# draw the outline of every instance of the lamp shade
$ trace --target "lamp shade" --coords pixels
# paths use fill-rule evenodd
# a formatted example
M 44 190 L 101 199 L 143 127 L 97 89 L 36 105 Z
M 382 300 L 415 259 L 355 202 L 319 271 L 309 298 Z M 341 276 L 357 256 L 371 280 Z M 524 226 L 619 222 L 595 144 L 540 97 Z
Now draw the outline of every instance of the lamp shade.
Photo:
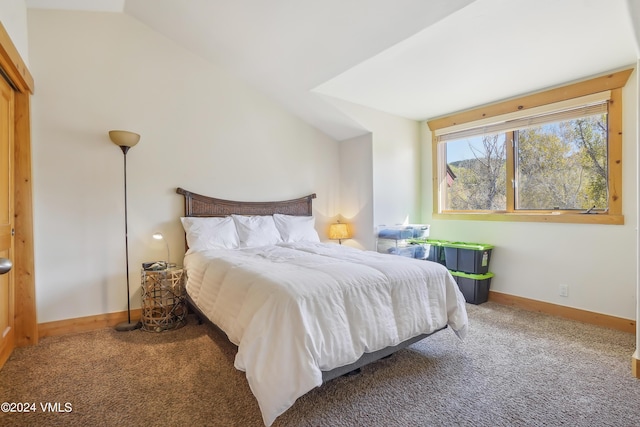
M 349 229 L 347 224 L 337 222 L 339 223 L 330 224 L 329 231 L 329 239 L 334 240 L 348 239 L 351 237 Z
M 132 132 L 121 130 L 109 130 L 109 136 L 112 142 L 117 145 L 121 147 L 133 147 L 138 143 L 140 139 L 140 135 Z

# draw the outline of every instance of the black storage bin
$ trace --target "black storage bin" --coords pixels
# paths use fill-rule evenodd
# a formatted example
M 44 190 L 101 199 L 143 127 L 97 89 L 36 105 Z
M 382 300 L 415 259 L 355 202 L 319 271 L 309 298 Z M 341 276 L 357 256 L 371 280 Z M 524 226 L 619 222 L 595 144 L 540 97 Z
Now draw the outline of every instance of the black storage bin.
M 491 279 L 495 275 L 492 273 L 488 273 L 480 275 L 476 274 L 471 274 L 454 271 L 449 271 L 454 278 L 467 303 L 476 304 L 480 304 L 486 302 L 488 298 Z
M 455 242 L 457 243 L 446 243 L 443 245 L 446 265 L 449 270 L 462 272 L 472 274 L 484 274 L 488 273 L 490 260 L 493 246 L 484 244 Z

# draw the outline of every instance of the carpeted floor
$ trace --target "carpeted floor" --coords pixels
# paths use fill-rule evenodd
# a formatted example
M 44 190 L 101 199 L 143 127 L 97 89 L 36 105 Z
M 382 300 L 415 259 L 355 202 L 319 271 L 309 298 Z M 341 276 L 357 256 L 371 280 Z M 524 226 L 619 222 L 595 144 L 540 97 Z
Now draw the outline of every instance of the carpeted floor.
M 640 426 L 640 381 L 631 376 L 630 364 L 635 345 L 634 335 L 489 303 L 477 306 L 469 305 L 470 333 L 462 342 L 448 329 L 363 369 L 360 374 L 338 378 L 300 398 L 295 405 L 276 420 L 276 426 Z M 142 332 L 117 332 L 111 329 L 43 339 L 38 346 L 17 349 L 0 373 L 0 402 L 29 403 L 30 413 L 0 413 L 0 426 L 263 426 L 259 410 L 242 373 L 233 368 L 235 347 L 209 325 L 199 325 L 191 318 L 186 328 L 160 333 Z

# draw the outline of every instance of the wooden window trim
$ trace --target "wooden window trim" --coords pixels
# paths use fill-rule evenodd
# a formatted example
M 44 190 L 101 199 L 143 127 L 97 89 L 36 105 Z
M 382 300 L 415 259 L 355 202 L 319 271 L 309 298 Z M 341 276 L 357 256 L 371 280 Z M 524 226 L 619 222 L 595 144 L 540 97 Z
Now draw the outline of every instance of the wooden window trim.
M 433 201 L 433 219 L 503 221 L 603 224 L 625 224 L 622 209 L 622 90 L 634 69 L 626 69 L 580 82 L 481 107 L 440 118 L 427 121 L 427 125 L 432 132 Z M 507 195 L 508 211 L 500 212 L 478 211 L 442 211 L 445 179 L 439 166 L 443 160 L 444 150 L 438 148 L 435 131 L 440 129 L 541 106 L 599 92 L 611 90 L 611 98 L 609 102 L 608 158 L 609 176 L 609 208 L 606 213 L 584 214 L 573 211 L 512 211 L 514 193 L 507 182 Z

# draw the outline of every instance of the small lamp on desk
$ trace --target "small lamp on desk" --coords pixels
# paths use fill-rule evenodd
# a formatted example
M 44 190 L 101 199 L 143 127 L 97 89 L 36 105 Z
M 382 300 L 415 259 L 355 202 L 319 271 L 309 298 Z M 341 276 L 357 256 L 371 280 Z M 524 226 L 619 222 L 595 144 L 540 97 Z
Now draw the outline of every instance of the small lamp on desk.
M 164 240 L 167 250 L 167 258 L 165 262 L 165 267 L 167 270 L 170 266 L 170 254 L 168 242 L 167 242 L 162 233 L 158 232 L 157 232 L 152 235 L 153 239 L 160 240 Z
M 340 245 L 342 239 L 347 239 L 351 238 L 351 233 L 349 228 L 347 224 L 342 223 L 338 222 L 330 225 L 329 230 L 329 239 L 334 240 L 338 240 Z

